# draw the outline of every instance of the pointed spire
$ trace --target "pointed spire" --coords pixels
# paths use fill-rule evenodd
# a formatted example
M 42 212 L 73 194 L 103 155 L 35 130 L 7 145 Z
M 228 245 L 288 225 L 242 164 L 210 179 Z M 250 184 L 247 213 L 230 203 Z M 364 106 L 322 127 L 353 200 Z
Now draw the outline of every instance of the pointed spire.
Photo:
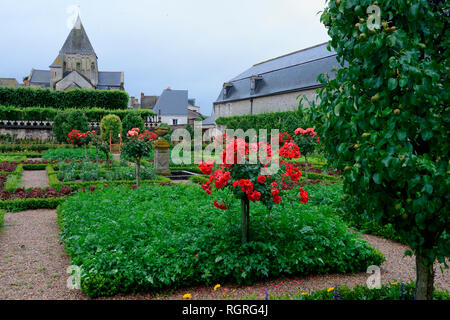
M 77 19 L 74 25 L 74 29 L 81 29 L 82 25 L 79 13 L 78 14 Z
M 72 54 L 76 53 L 85 54 L 96 54 L 91 44 L 83 26 L 80 17 L 78 13 L 76 22 L 73 28 L 70 32 L 63 46 L 60 51 L 60 54 Z

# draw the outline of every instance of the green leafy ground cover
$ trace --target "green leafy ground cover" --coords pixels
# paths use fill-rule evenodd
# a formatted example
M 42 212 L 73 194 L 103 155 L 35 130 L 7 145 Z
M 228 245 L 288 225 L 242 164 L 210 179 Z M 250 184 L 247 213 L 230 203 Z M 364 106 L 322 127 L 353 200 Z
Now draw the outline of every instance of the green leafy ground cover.
M 157 290 L 205 283 L 209 284 L 230 281 L 245 283 L 280 275 L 362 271 L 372 264 L 381 264 L 383 256 L 355 233 L 350 233 L 344 223 L 336 216 L 331 206 L 318 206 L 313 202 L 304 206 L 297 202 L 285 203 L 284 207 L 278 206 L 270 212 L 259 204 L 252 204 L 251 231 L 251 242 L 242 247 L 239 235 L 240 213 L 237 203 L 229 212 L 224 213 L 213 206 L 211 201 L 198 186 L 177 185 L 169 188 L 164 186 L 143 187 L 135 191 L 125 188 L 108 188 L 92 193 L 79 193 L 65 201 L 57 210 L 62 231 L 62 238 L 73 263 L 82 267 L 82 289 L 88 296 L 101 296 L 127 292 Z M 311 190 L 310 199 L 316 198 L 315 192 Z
M 50 149 L 44 152 L 42 156 L 43 160 L 72 160 L 72 161 L 85 159 L 85 152 L 84 148 L 58 148 L 54 149 Z M 96 148 L 89 148 L 88 151 L 88 159 L 95 160 L 98 156 L 98 159 L 106 159 L 106 155 L 102 152 L 97 152 Z

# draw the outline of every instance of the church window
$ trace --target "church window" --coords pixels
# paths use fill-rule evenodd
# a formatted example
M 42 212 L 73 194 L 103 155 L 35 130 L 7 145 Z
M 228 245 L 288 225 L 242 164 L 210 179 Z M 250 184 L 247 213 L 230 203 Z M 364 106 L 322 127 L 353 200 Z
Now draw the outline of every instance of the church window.
M 91 64 L 91 70 L 94 71 L 95 69 L 95 64 L 93 61 Z
M 82 63 L 78 62 L 76 64 L 76 69 L 77 71 L 81 71 L 81 64 Z

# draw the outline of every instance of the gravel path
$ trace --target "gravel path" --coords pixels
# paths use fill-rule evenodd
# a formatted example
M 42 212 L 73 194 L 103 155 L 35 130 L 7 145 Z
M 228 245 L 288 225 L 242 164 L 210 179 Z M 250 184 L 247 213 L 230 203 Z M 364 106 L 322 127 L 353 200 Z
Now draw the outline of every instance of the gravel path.
M 17 213 L 6 213 L 4 219 L 4 225 L 1 230 L 0 237 L 0 300 L 5 299 L 81 299 L 85 296 L 77 290 L 69 290 L 66 286 L 67 276 L 66 269 L 70 262 L 69 258 L 65 252 L 64 247 L 59 242 L 59 230 L 56 220 L 56 210 L 44 210 L 25 211 Z
M 24 170 L 22 176 L 22 181 L 24 188 L 45 187 L 49 186 L 48 176 L 45 170 Z
M 56 220 L 56 210 L 33 210 L 17 213 L 5 213 L 5 223 L 0 233 L 0 299 L 86 299 L 87 297 L 78 290 L 69 290 L 66 286 L 67 277 L 66 270 L 70 263 L 69 258 L 65 252 L 64 247 L 59 242 L 59 230 Z M 369 275 L 364 273 L 344 274 L 321 275 L 306 277 L 283 277 L 270 281 L 254 283 L 251 287 L 228 284 L 221 284 L 221 288 L 215 291 L 210 287 L 193 287 L 175 291 L 169 291 L 156 295 L 148 293 L 117 296 L 107 299 L 181 299 L 185 293 L 191 293 L 193 299 L 210 299 L 237 298 L 253 295 L 257 298 L 264 298 L 265 287 L 269 289 L 269 293 L 282 295 L 288 293 L 298 293 L 300 288 L 308 292 L 319 289 L 331 287 L 337 284 L 352 287 L 356 284 L 365 284 Z M 395 282 L 407 282 L 415 279 L 415 265 L 413 257 L 403 257 L 406 246 L 376 236 L 364 235 L 365 239 L 384 254 L 387 260 L 381 266 L 381 277 L 382 283 Z M 444 270 L 443 274 L 436 264 L 436 287 L 450 291 L 450 270 Z

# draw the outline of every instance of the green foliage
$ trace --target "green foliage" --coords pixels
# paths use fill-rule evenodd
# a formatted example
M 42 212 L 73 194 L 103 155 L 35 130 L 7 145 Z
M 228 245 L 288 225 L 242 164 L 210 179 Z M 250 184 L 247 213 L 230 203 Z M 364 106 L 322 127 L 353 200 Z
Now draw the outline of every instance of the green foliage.
M 415 282 L 403 283 L 393 282 L 395 283 L 383 284 L 380 289 L 370 289 L 366 286 L 362 285 L 357 285 L 351 289 L 344 285 L 332 286 L 333 290 L 324 289 L 322 290 L 317 290 L 310 293 L 302 294 L 300 291 L 299 294 L 287 294 L 282 296 L 269 294 L 269 300 L 349 300 L 414 300 L 415 294 Z M 435 288 L 433 300 L 450 300 L 450 294 L 446 291 L 439 290 Z M 243 299 L 251 299 L 254 297 L 246 297 Z
M 200 284 L 212 284 L 225 282 L 250 283 L 254 281 L 287 274 L 299 274 L 366 271 L 367 266 L 381 263 L 384 258 L 356 234 L 348 232 L 346 225 L 332 214 L 332 208 L 304 205 L 289 203 L 284 208 L 278 207 L 269 212 L 259 203 L 254 205 L 253 214 L 252 242 L 242 245 L 239 237 L 240 221 L 240 210 L 237 203 L 230 212 L 224 214 L 211 205 L 211 200 L 203 196 L 203 191 L 196 186 L 173 185 L 173 187 L 161 186 L 143 187 L 133 191 L 128 188 L 107 188 L 92 193 L 80 193 L 70 198 L 58 209 L 62 230 L 62 236 L 72 263 L 82 268 L 81 289 L 89 296 L 113 295 L 118 293 L 155 290 Z
M 298 111 L 292 111 L 268 113 L 253 115 L 247 115 L 217 118 L 216 123 L 220 125 L 226 125 L 228 129 L 242 129 L 245 131 L 252 128 L 257 131 L 261 129 L 266 129 L 269 135 L 271 129 L 277 129 L 281 132 L 287 132 L 291 134 L 299 127 L 305 128 L 311 126 L 307 117 L 305 117 L 304 113 L 300 107 Z
M 123 120 L 128 115 L 134 115 L 142 118 L 154 115 L 154 111 L 147 109 L 140 109 L 132 110 L 128 109 L 124 110 L 118 110 L 94 108 L 84 109 L 79 108 L 75 109 L 66 109 L 62 110 L 55 108 L 33 107 L 27 108 L 23 108 L 7 106 L 0 106 L 0 120 L 24 120 L 47 121 L 53 121 L 57 115 L 63 112 L 70 112 L 76 110 L 82 110 L 88 120 L 94 122 L 100 122 L 103 117 L 109 114 L 113 114 L 119 116 Z
M 21 178 L 23 173 L 23 165 L 19 164 L 14 171 L 8 174 L 6 182 L 4 186 L 4 189 L 12 192 L 18 188 L 22 187 L 22 182 Z
M 209 180 L 209 176 L 205 175 L 194 175 L 190 177 L 189 180 L 190 181 L 197 184 L 201 184 L 205 183 Z
M 4 218 L 5 210 L 1 209 L 0 210 L 0 228 L 3 226 L 4 222 Z
M 58 198 L 36 198 L 20 199 L 8 200 L 0 201 L 0 209 L 4 209 L 10 212 L 15 212 L 27 210 L 42 209 L 54 209 L 58 207 L 67 197 L 60 197 Z
M 448 52 L 449 34 L 447 24 L 448 3 L 429 1 L 380 1 L 382 25 L 380 29 L 369 30 L 366 23 L 361 23 L 356 28 L 354 23 L 367 16 L 365 11 L 370 2 L 361 0 L 336 2 L 332 0 L 322 14 L 322 19 L 332 40 L 329 45 L 334 48 L 341 66 L 346 62 L 346 67 L 337 70 L 335 79 L 322 75 L 318 78 L 325 87 L 319 90 L 320 103 L 312 108 L 327 153 L 334 167 L 343 171 L 345 187 L 349 208 L 365 215 L 380 225 L 391 224 L 400 237 L 405 240 L 415 254 L 425 258 L 425 265 L 430 266 L 436 259 L 441 262 L 450 255 L 449 220 L 450 186 L 449 167 L 450 90 L 448 79 L 450 68 Z
M 123 118 L 122 123 L 122 137 L 126 137 L 128 131 L 134 128 L 139 128 L 140 132 L 143 132 L 145 128 L 145 124 L 143 119 L 139 115 L 131 113 L 129 113 Z
M 53 132 L 58 142 L 63 143 L 67 142 L 68 134 L 73 130 L 78 130 L 82 132 L 86 132 L 90 130 L 88 118 L 84 114 L 82 110 L 72 110 L 58 113 L 54 119 L 53 128 Z
M 0 87 L 0 105 L 22 107 L 22 108 L 35 107 L 51 107 L 60 109 L 71 108 L 91 108 L 114 109 L 127 109 L 128 105 L 129 97 L 127 93 L 123 91 L 89 90 L 85 89 L 79 89 L 68 91 L 54 91 L 47 89 L 25 87 L 13 88 Z
M 85 159 L 85 152 L 84 148 L 57 148 L 55 149 L 49 149 L 43 153 L 42 158 L 45 160 L 73 160 L 71 161 L 81 160 Z M 97 156 L 96 149 L 94 148 L 89 148 L 87 154 L 88 152 L 88 159 L 95 160 Z M 103 153 L 99 153 L 99 159 L 106 159 L 106 155 Z
M 122 123 L 119 117 L 115 115 L 106 115 L 101 121 L 101 136 L 103 140 L 108 142 L 109 144 L 110 138 L 110 132 L 111 134 L 111 142 L 114 143 L 118 143 L 121 139 L 117 136 L 122 133 Z

